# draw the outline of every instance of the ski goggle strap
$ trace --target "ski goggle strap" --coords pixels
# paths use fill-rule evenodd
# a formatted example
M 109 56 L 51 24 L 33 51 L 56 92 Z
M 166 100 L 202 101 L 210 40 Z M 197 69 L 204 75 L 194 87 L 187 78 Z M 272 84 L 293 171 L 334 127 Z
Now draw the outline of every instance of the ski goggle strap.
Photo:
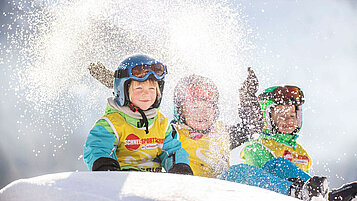
M 301 105 L 305 102 L 304 97 L 303 91 L 298 87 L 294 86 L 282 86 L 275 88 L 273 91 L 264 93 L 260 95 L 259 95 L 258 99 L 261 101 L 267 100 L 271 100 L 278 104 L 290 104 Z
M 120 69 L 115 71 L 114 76 L 116 78 L 123 78 L 127 77 L 134 78 L 132 77 L 137 78 L 138 81 L 142 81 L 146 80 L 148 75 L 151 74 L 153 74 L 156 79 L 162 79 L 167 73 L 167 71 L 166 66 L 160 63 L 157 63 L 149 65 L 146 64 L 138 65 L 131 68 L 125 69 Z
M 185 99 L 193 102 L 202 100 L 207 101 L 215 101 L 216 98 L 214 93 L 213 91 L 203 86 L 196 85 L 192 85 L 188 87 L 187 87 L 185 91 Z

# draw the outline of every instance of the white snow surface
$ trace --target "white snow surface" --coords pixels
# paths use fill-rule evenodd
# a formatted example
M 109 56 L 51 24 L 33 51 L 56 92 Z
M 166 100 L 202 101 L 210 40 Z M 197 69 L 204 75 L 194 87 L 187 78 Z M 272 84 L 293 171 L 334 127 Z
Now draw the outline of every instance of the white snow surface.
M 128 172 L 65 172 L 61 173 L 51 174 L 25 179 L 20 179 L 12 182 L 0 190 L 0 201 L 13 201 L 31 200 L 42 201 L 72 200 L 70 201 L 83 200 L 89 201 L 92 200 L 98 201 L 105 200 L 128 200 L 132 201 L 145 200 L 223 200 L 276 201 L 296 201 L 297 199 L 284 195 L 260 188 L 232 182 L 224 181 L 218 179 L 206 178 L 196 176 L 178 175 L 166 173 Z

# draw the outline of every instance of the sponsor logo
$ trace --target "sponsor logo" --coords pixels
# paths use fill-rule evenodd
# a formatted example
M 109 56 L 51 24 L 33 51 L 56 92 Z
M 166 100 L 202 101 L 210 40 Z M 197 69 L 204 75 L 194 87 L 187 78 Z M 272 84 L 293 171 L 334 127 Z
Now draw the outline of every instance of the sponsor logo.
M 149 149 L 154 149 L 158 148 L 158 144 L 156 143 L 153 144 L 141 145 L 141 150 L 145 150 L 146 149 L 151 150 Z
M 308 157 L 304 155 L 292 154 L 287 150 L 285 150 L 284 153 L 284 158 L 285 158 L 296 164 L 308 165 L 309 159 Z
M 162 172 L 162 167 L 158 167 L 154 168 L 146 168 L 143 170 L 150 172 Z
M 293 159 L 293 161 L 292 162 L 296 164 L 308 165 L 308 160 L 297 159 Z
M 124 144 L 127 149 L 132 151 L 140 148 L 142 150 L 148 149 L 148 150 L 152 149 L 161 148 L 163 147 L 164 139 L 165 138 L 146 138 L 140 139 L 137 135 L 133 134 L 131 134 L 127 136 L 124 142 Z
M 156 143 L 163 144 L 164 143 L 164 139 L 154 138 L 145 138 L 143 139 L 142 140 L 142 144 L 152 143 Z
M 129 150 L 135 150 L 139 148 L 141 144 L 140 139 L 139 137 L 133 134 L 131 134 L 127 136 L 124 142 L 125 143 L 125 147 Z
M 161 148 L 163 147 L 164 139 L 156 138 L 146 138 L 142 139 L 142 144 L 140 148 L 142 149 L 140 150 L 150 150 L 154 149 Z

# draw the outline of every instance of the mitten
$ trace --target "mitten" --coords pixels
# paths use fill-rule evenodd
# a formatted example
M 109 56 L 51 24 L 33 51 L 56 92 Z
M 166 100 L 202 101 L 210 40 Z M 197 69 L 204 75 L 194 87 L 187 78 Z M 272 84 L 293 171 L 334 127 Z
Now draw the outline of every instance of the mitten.
M 264 124 L 260 106 L 257 96 L 255 95 L 258 89 L 259 85 L 258 79 L 257 78 L 253 70 L 249 67 L 248 68 L 248 76 L 244 82 L 242 83 L 242 87 L 239 89 L 240 105 L 238 113 L 241 119 L 244 126 L 248 126 L 249 130 L 250 130 L 250 134 L 259 133 L 263 128 Z
M 121 171 L 120 166 L 118 161 L 111 158 L 102 157 L 98 159 L 93 163 L 92 171 Z
M 342 187 L 335 189 L 334 189 L 330 192 L 328 197 L 329 199 L 329 201 L 352 201 L 353 199 L 357 199 L 357 182 L 354 182 L 343 185 Z
M 90 72 L 91 75 L 100 82 L 107 87 L 111 89 L 113 88 L 114 73 L 105 67 L 102 63 L 98 62 L 96 63 L 98 64 L 93 63 L 92 62 L 88 68 Z
M 169 173 L 180 174 L 189 175 L 193 175 L 193 172 L 190 166 L 184 163 L 177 163 L 172 166 L 168 172 Z

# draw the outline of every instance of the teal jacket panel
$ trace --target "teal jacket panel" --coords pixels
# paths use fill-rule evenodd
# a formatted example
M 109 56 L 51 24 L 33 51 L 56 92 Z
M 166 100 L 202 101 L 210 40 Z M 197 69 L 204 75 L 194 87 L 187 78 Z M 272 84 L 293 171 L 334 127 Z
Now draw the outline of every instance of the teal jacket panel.
M 83 155 L 85 164 L 86 164 L 89 170 L 92 170 L 93 163 L 98 159 L 102 157 L 112 158 L 113 159 L 117 160 L 117 157 L 115 153 L 117 142 L 117 140 L 114 133 L 109 124 L 109 123 L 104 120 L 99 120 L 90 132 L 87 138 L 84 148 L 84 153 Z

